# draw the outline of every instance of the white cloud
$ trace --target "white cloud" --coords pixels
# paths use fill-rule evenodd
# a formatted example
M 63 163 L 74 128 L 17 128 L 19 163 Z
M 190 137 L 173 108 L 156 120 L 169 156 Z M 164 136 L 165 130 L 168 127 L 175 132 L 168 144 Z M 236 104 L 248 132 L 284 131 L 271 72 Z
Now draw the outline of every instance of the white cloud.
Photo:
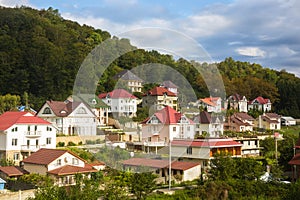
M 6 7 L 12 7 L 21 6 L 23 5 L 30 6 L 30 4 L 28 0 L 0 0 L 0 5 Z
M 257 57 L 264 57 L 266 56 L 266 52 L 257 47 L 240 47 L 235 50 L 238 54 L 246 56 Z

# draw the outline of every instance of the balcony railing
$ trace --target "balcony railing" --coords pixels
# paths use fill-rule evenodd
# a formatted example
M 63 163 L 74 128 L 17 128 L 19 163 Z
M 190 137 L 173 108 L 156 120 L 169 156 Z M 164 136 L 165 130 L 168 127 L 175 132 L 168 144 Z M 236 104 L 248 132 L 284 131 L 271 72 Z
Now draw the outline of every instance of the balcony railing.
M 164 147 L 162 146 L 167 146 L 167 143 L 163 141 L 159 141 L 161 142 L 144 142 L 144 146 L 153 146 L 153 147 L 157 146 Z
M 21 151 L 30 152 L 28 151 L 33 152 L 35 152 L 42 148 L 44 148 L 47 146 L 45 145 L 21 145 Z
M 40 137 L 41 135 L 41 131 L 26 131 L 25 134 L 26 137 Z

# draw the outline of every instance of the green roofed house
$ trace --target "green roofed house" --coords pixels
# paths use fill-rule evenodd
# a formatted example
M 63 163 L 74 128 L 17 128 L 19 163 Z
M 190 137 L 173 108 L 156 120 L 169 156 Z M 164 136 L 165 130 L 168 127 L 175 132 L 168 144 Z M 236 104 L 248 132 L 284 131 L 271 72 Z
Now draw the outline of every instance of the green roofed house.
M 80 100 L 87 104 L 97 117 L 97 121 L 99 126 L 104 126 L 108 124 L 108 111 L 110 108 L 110 106 L 108 105 L 101 99 L 96 95 L 90 94 L 80 94 L 79 96 Z

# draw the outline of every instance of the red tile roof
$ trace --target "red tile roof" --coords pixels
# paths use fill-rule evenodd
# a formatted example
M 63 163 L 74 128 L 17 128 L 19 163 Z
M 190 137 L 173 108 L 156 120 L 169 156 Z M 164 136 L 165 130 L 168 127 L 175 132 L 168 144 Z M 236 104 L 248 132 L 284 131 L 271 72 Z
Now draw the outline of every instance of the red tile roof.
M 168 96 L 176 96 L 176 94 L 170 91 L 164 87 L 154 87 L 154 88 L 150 90 L 145 94 L 143 95 L 146 96 L 148 95 L 153 96 L 162 96 L 166 94 Z
M 161 110 L 160 110 L 153 114 L 158 118 L 158 120 L 162 123 L 163 123 L 167 125 L 171 124 L 175 124 L 179 123 L 180 120 L 183 115 L 172 108 L 168 106 L 166 106 L 166 107 Z M 142 123 L 146 123 L 150 118 L 148 118 Z M 187 118 L 191 124 L 195 123 L 191 120 L 190 120 Z
M 288 164 L 293 165 L 300 165 L 300 154 L 296 154 L 288 163 Z
M 201 99 L 200 100 L 200 101 L 208 105 L 212 106 L 216 106 L 217 105 L 216 102 L 221 98 L 219 97 L 209 97 Z
M 127 91 L 123 89 L 116 89 L 112 91 L 107 93 L 102 93 L 97 96 L 101 99 L 108 97 L 109 98 L 117 99 L 122 98 L 127 98 L 136 99 L 136 97 Z
M 172 143 L 173 146 L 183 146 L 200 147 L 208 147 L 210 148 L 225 147 L 242 146 L 242 144 L 233 140 L 234 139 L 229 139 L 215 138 L 217 139 L 213 139 L 195 140 L 173 140 Z
M 30 124 L 39 125 L 41 124 L 46 125 L 50 125 L 51 123 L 43 119 L 33 115 L 29 112 L 13 112 L 9 111 L 11 112 L 6 112 L 1 115 L 0 118 L 0 130 L 5 130 L 12 126 L 16 124 Z
M 133 158 L 126 160 L 122 161 L 123 166 L 124 165 L 131 166 L 141 166 L 153 168 L 158 168 L 160 169 L 165 168 L 169 168 L 169 161 L 167 160 L 149 159 L 145 158 Z M 193 162 L 174 161 L 171 164 L 171 168 L 177 170 L 186 170 L 194 167 L 200 165 L 199 163 Z
M 270 99 L 264 98 L 260 96 L 258 97 L 253 100 L 249 102 L 249 104 L 253 104 L 254 102 L 255 101 L 256 101 L 260 104 L 265 104 L 270 103 Z
M 25 174 L 26 174 L 30 173 L 18 166 L 2 166 L 4 167 L 0 167 L 0 172 L 4 173 L 5 174 L 9 177 L 21 176 Z
M 69 153 L 74 156 L 85 162 L 85 160 L 79 157 L 71 151 L 59 149 L 49 149 L 43 148 L 32 154 L 28 157 L 26 158 L 21 162 L 28 163 L 42 165 L 47 165 L 49 164 L 61 156 L 66 153 Z
M 63 175 L 67 175 L 81 173 L 87 173 L 95 172 L 99 171 L 93 168 L 89 165 L 84 166 L 86 167 L 81 167 L 69 165 L 66 165 L 61 167 L 47 172 L 47 173 L 57 175 L 59 176 Z

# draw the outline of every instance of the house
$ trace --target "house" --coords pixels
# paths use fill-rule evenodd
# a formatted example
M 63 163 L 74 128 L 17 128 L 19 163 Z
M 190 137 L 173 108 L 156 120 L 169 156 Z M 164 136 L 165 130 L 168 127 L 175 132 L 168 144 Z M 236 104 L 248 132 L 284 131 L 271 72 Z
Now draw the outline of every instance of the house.
M 12 160 L 17 165 L 24 158 L 41 148 L 56 148 L 56 135 L 57 129 L 49 122 L 39 117 L 35 116 L 29 112 L 4 112 L 0 117 L 0 159 Z
M 177 96 L 178 96 L 178 86 L 173 83 L 173 82 L 169 80 L 167 81 L 163 81 L 161 85 L 163 87 L 167 89 L 173 93 Z
M 246 113 L 234 113 L 232 116 L 228 117 L 228 119 L 226 123 L 224 125 L 224 130 L 228 130 L 238 132 L 253 131 L 254 122 L 254 118 Z
M 248 111 L 253 109 L 258 110 L 264 112 L 269 112 L 271 111 L 271 107 L 272 103 L 271 103 L 270 99 L 264 98 L 260 96 L 258 97 L 253 100 L 248 102 Z
M 121 85 L 125 85 L 132 93 L 135 92 L 142 92 L 142 90 L 143 84 L 142 86 L 143 80 L 130 71 L 128 70 L 124 70 L 114 76 L 113 78 L 116 80 L 118 80 L 118 82 L 117 84 Z
M 97 119 L 97 125 L 100 126 L 104 126 L 108 124 L 108 111 L 110 108 L 107 104 L 103 102 L 104 101 L 97 96 L 92 94 L 79 94 L 79 100 L 82 101 L 89 106 L 89 107 L 93 112 L 95 115 Z
M 1 167 L 0 168 L 0 178 L 3 178 L 4 180 L 13 179 L 17 180 L 17 179 L 25 174 L 26 174 L 30 173 L 18 166 L 3 166 Z
M 160 110 L 164 108 L 166 106 L 168 106 L 176 110 L 178 109 L 178 98 L 175 93 L 174 93 L 170 91 L 164 87 L 155 87 L 153 88 L 144 94 L 142 100 L 143 100 L 142 105 L 143 107 L 147 107 L 152 108 L 156 111 L 156 110 Z
M 263 129 L 276 130 L 280 130 L 281 128 L 281 116 L 275 113 L 264 113 L 258 117 L 255 121 L 254 123 L 256 128 Z
M 260 139 L 256 137 L 239 137 L 237 138 L 233 138 L 233 140 L 238 142 L 242 144 L 242 148 L 241 149 L 243 158 L 244 157 L 253 157 L 261 155 L 260 154 L 260 149 L 261 151 L 262 147 L 260 147 L 259 141 Z
M 157 182 L 167 183 L 167 180 L 169 180 L 169 170 L 170 164 L 169 160 L 150 159 L 146 158 L 133 158 L 126 160 L 122 161 L 122 163 L 124 170 L 127 170 L 140 171 L 144 169 L 152 171 L 158 175 Z M 172 179 L 174 179 L 178 181 L 178 182 L 185 181 L 191 181 L 196 179 L 200 177 L 201 173 L 201 167 L 199 163 L 195 162 L 172 161 L 171 164 L 171 173 Z
M 123 89 L 116 89 L 112 91 L 107 93 L 102 93 L 98 95 L 99 98 L 103 100 L 103 102 L 107 104 L 110 108 L 109 110 L 108 108 L 108 113 L 110 113 L 118 117 L 123 116 L 132 117 L 136 116 L 137 108 L 137 98 L 133 95 L 127 91 Z
M 84 102 L 74 101 L 71 99 L 64 101 L 53 101 L 51 100 L 46 102 L 42 107 L 37 114 L 37 116 L 42 118 L 50 122 L 57 127 L 60 133 L 66 135 L 78 135 L 83 136 L 92 135 L 96 135 L 97 130 L 97 125 L 96 116 L 90 108 Z
M 178 112 L 172 108 L 167 105 L 165 108 L 154 113 L 153 115 L 142 122 L 142 142 L 144 142 L 144 145 L 148 152 L 153 151 L 157 153 L 157 149 L 163 147 L 167 146 L 170 140 L 173 140 L 173 138 L 190 138 L 190 139 L 194 138 L 195 129 L 195 125 L 193 121 L 189 120 L 186 116 Z
M 208 98 L 203 98 L 198 100 L 196 103 L 197 107 L 201 107 L 207 111 L 208 112 L 220 113 L 222 109 L 221 103 L 222 105 L 222 99 L 219 97 L 206 97 Z
M 218 137 L 222 135 L 223 135 L 224 121 L 224 117 L 221 115 L 216 114 L 214 113 L 210 113 L 206 111 L 202 111 L 199 115 L 195 116 L 194 120 L 193 120 L 196 124 L 196 129 L 195 127 L 196 134 L 211 137 Z
M 234 94 L 230 96 L 229 96 L 225 102 L 224 108 L 231 108 L 235 110 L 238 110 L 239 112 L 243 112 L 247 113 L 248 111 L 247 105 L 248 101 L 247 101 L 246 97 L 238 94 Z
M 172 156 L 184 161 L 187 160 L 197 160 L 201 165 L 203 167 L 209 166 L 209 161 L 219 154 L 224 154 L 229 155 L 233 157 L 242 157 L 241 147 L 242 149 L 242 144 L 236 141 L 231 138 L 208 138 L 206 139 L 197 139 L 193 140 L 183 139 L 174 139 L 171 143 L 171 154 Z
M 48 175 L 53 178 L 56 185 L 60 186 L 75 185 L 75 174 L 82 174 L 89 177 L 91 173 L 99 171 L 90 165 L 83 159 L 79 157 L 71 151 L 58 149 L 41 149 L 33 154 L 26 158 L 22 162 L 23 168 L 30 173 L 36 173 L 42 175 Z
M 286 126 L 291 126 L 296 125 L 296 120 L 293 118 L 289 116 L 281 116 L 281 125 Z

